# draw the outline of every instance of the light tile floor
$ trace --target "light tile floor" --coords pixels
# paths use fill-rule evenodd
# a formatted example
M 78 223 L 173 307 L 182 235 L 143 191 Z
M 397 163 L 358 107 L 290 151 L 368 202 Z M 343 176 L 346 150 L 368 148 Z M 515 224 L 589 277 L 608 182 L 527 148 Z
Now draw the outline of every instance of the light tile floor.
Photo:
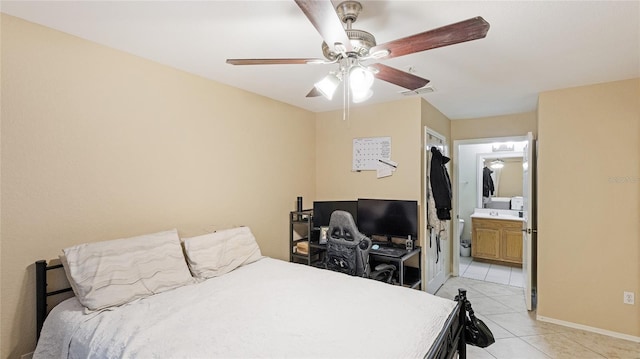
M 485 349 L 467 345 L 467 357 L 471 359 L 519 359 L 548 358 L 568 359 L 578 358 L 582 359 L 601 358 L 640 359 L 640 343 L 633 342 L 535 320 L 535 312 L 528 312 L 525 305 L 523 289 L 515 286 L 493 283 L 465 277 L 452 277 L 438 291 L 435 295 L 447 298 L 454 298 L 459 288 L 465 288 L 469 299 L 478 318 L 482 319 L 492 331 L 496 340 L 494 344 Z
M 472 257 L 466 257 L 460 256 L 459 267 L 459 274 L 461 277 L 474 279 L 501 284 L 509 285 L 519 287 L 524 287 L 524 282 L 522 268 L 513 267 L 482 262 L 474 261 Z

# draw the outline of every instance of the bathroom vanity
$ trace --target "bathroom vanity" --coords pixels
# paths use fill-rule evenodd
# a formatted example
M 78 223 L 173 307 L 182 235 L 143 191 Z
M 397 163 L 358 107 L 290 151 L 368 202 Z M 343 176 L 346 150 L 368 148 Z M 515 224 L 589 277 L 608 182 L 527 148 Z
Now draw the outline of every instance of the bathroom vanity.
M 522 219 L 515 215 L 511 213 L 513 211 L 477 211 L 471 215 L 472 225 L 472 232 L 471 255 L 475 258 L 502 262 L 508 264 L 522 264 L 523 246 L 522 223 Z

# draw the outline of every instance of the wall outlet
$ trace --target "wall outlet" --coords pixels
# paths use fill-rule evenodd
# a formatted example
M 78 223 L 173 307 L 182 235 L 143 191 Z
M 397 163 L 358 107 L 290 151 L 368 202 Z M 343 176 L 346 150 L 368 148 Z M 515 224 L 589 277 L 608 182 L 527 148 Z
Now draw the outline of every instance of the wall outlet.
M 624 304 L 628 304 L 633 305 L 635 301 L 635 297 L 634 292 L 624 292 L 624 295 L 623 300 Z

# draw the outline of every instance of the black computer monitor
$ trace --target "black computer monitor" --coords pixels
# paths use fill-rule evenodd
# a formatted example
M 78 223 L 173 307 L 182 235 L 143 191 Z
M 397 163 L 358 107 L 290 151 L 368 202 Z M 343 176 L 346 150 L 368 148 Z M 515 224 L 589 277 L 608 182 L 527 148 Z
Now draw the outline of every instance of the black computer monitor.
M 359 199 L 357 208 L 358 218 L 357 223 L 359 231 L 368 236 L 378 235 L 376 236 L 399 237 L 417 239 L 418 235 L 418 208 L 417 201 L 406 200 L 366 199 Z
M 315 201 L 313 205 L 313 223 L 314 227 L 320 227 L 329 225 L 330 218 L 332 213 L 336 210 L 341 210 L 349 212 L 353 217 L 355 222 L 357 223 L 357 207 L 358 209 L 357 201 Z

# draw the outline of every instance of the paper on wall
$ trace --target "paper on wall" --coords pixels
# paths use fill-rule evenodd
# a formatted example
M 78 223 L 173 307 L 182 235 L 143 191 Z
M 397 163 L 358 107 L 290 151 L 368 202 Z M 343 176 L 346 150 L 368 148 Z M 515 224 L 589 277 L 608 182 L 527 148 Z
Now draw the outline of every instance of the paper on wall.
M 382 178 L 386 177 L 391 176 L 396 169 L 398 164 L 396 162 L 389 159 L 379 159 L 377 165 L 376 169 L 377 173 L 377 178 Z

